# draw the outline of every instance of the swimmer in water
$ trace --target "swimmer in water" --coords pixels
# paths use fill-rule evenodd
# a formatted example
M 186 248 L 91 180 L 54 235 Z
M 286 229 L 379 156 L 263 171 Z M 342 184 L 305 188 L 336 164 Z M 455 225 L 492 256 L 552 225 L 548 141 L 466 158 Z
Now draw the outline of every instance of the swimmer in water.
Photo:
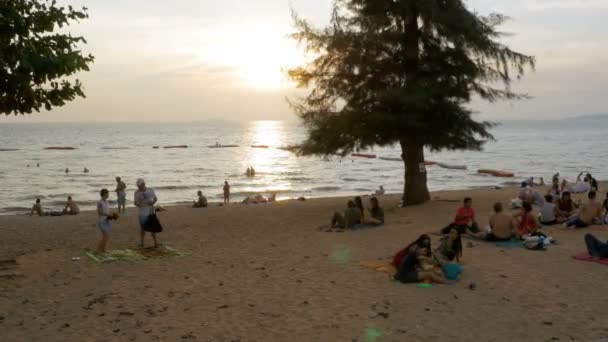
M 89 173 L 89 170 L 85 167 L 83 171 L 85 173 Z
M 65 170 L 65 174 L 69 174 L 70 171 L 69 168 L 66 168 Z

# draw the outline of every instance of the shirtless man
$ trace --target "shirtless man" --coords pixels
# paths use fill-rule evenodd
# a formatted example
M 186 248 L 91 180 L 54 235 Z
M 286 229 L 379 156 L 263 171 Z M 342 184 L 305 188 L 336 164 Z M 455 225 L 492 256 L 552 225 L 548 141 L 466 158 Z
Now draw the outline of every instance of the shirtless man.
M 604 225 L 602 218 L 602 206 L 596 199 L 596 194 L 593 190 L 588 193 L 588 202 L 582 205 L 577 216 L 571 220 L 566 223 L 567 227 L 583 228 L 587 227 L 591 225 L 598 224 Z
M 494 215 L 491 216 L 489 220 L 491 229 L 491 232 L 472 233 L 471 236 L 478 239 L 489 241 L 508 241 L 515 235 L 517 230 L 514 218 L 510 215 L 504 213 L 502 203 L 498 202 L 494 204 Z
M 193 208 L 203 208 L 207 207 L 208 203 L 207 198 L 203 195 L 202 191 L 198 191 L 197 193 L 198 197 L 198 200 L 193 203 Z
M 80 210 L 77 204 L 73 201 L 71 196 L 68 196 L 66 205 L 64 209 L 63 208 L 63 213 L 69 215 L 76 215 L 80 213 Z

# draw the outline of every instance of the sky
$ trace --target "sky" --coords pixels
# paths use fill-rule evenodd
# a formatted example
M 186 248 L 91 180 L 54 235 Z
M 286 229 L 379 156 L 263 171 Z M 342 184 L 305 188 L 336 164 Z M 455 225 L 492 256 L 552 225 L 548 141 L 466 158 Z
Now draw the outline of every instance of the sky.
M 296 44 L 286 36 L 293 31 L 290 8 L 316 25 L 323 26 L 328 22 L 333 0 L 172 0 L 59 0 L 60 5 L 87 6 L 90 18 L 69 27 L 71 34 L 84 36 L 89 43 L 81 48 L 96 57 L 90 72 L 77 75 L 84 85 L 87 98 L 74 101 L 64 107 L 23 117 L 3 117 L 0 122 L 70 121 L 104 122 L 143 121 L 147 122 L 224 120 L 233 121 L 266 120 L 298 120 L 287 104 L 286 98 L 301 95 L 286 79 L 281 70 L 303 63 L 306 59 Z M 515 90 L 527 93 L 534 98 L 525 101 L 488 103 L 476 100 L 471 104 L 478 118 L 496 121 L 530 119 L 557 119 L 596 113 L 608 113 L 605 99 L 608 82 L 608 72 L 605 63 L 608 59 L 608 0 L 467 0 L 467 6 L 482 14 L 499 12 L 513 19 L 502 28 L 511 35 L 503 40 L 514 49 L 537 58 L 537 70 L 513 85 Z

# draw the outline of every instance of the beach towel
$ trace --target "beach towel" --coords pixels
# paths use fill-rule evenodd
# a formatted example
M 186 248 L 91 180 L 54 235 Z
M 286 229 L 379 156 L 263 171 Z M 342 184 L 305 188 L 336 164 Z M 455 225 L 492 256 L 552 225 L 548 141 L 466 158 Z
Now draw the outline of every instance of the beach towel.
M 516 239 L 512 239 L 508 241 L 501 241 L 496 243 L 496 246 L 502 248 L 523 248 L 523 244 L 522 241 Z
M 395 267 L 393 267 L 390 260 L 375 260 L 373 261 L 364 261 L 360 262 L 360 266 L 369 269 L 379 272 L 386 273 L 391 275 L 395 273 L 396 271 Z
M 150 259 L 169 257 L 182 257 L 187 255 L 187 253 L 182 252 L 169 246 L 161 246 L 157 248 L 145 248 L 135 249 L 113 250 L 104 255 L 100 255 L 91 251 L 84 252 L 89 258 L 98 263 L 103 263 L 123 261 L 129 261 L 133 262 L 138 261 L 142 261 Z
M 592 262 L 608 266 L 608 259 L 600 259 L 594 258 L 591 256 L 586 252 L 582 252 L 572 257 L 576 260 Z

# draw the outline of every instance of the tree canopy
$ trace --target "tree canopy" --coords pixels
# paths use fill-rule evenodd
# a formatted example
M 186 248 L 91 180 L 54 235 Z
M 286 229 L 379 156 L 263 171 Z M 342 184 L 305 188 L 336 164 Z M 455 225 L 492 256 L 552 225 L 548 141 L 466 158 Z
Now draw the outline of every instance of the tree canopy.
M 81 82 L 77 80 L 72 82 L 64 78 L 81 71 L 87 71 L 94 58 L 91 54 L 85 55 L 78 49 L 78 45 L 87 41 L 82 37 L 75 37 L 68 33 L 55 32 L 66 27 L 73 21 L 89 18 L 85 8 L 79 10 L 69 7 L 58 7 L 55 0 L 11 0 L 9 1 L 0 1 L 0 112 L 7 115 L 29 113 L 42 109 L 50 110 L 54 107 L 62 106 L 67 102 L 74 100 L 77 96 L 85 97 Z
M 401 144 L 406 168 L 404 198 L 405 204 L 416 204 L 429 200 L 424 167 L 424 146 L 433 150 L 450 149 L 481 149 L 484 142 L 493 138 L 489 131 L 492 123 L 474 121 L 469 105 L 474 94 L 491 102 L 500 99 L 518 99 L 526 96 L 512 91 L 510 86 L 513 79 L 522 77 L 526 69 L 534 67 L 534 58 L 511 50 L 499 41 L 503 34 L 497 28 L 508 19 L 501 14 L 480 15 L 468 9 L 461 0 L 336 0 L 330 24 L 322 29 L 315 28 L 294 13 L 296 32 L 291 36 L 303 45 L 314 58 L 310 63 L 288 71 L 288 76 L 302 88 L 310 89 L 308 96 L 290 102 L 308 129 L 308 136 L 299 151 L 304 154 L 346 153 L 378 145 Z

